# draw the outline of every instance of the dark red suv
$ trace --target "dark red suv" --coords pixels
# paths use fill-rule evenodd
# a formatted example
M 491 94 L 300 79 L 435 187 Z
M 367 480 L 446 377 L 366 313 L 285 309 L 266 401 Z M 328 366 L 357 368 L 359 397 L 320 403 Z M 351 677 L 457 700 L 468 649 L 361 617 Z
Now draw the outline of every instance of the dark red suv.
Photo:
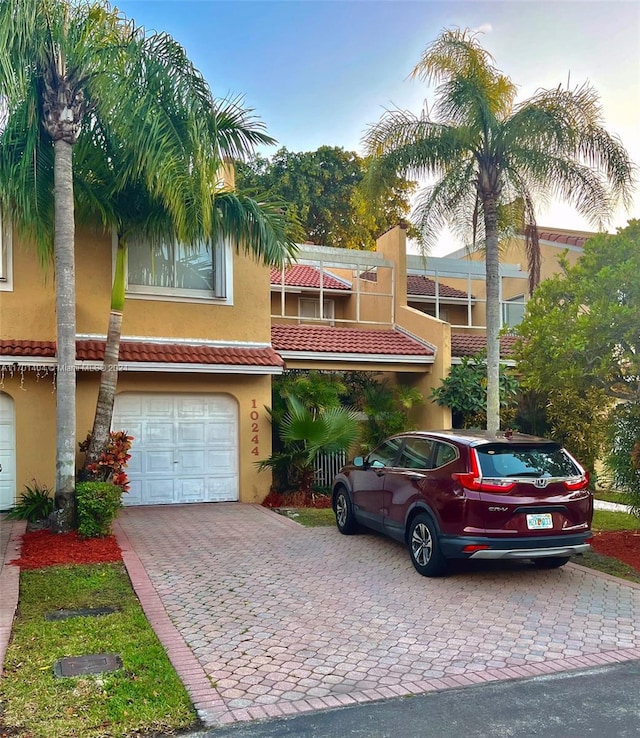
M 590 528 L 593 512 L 593 498 L 588 489 L 588 474 L 570 454 L 554 441 L 508 432 L 493 436 L 483 431 L 454 431 L 407 432 L 389 438 L 365 457 L 357 457 L 339 472 L 333 483 L 333 507 L 339 532 L 352 535 L 360 524 L 379 531 L 407 544 L 415 569 L 424 576 L 438 576 L 446 571 L 448 558 L 489 559 L 530 559 L 540 568 L 555 568 L 564 565 L 571 556 L 589 550 Z

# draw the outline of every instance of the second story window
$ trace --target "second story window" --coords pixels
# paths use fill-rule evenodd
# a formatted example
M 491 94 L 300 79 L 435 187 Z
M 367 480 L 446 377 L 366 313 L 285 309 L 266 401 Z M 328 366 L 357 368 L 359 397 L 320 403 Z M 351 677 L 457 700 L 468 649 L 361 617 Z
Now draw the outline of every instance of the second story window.
M 206 244 L 188 247 L 173 243 L 164 243 L 153 245 L 139 241 L 129 243 L 128 254 L 128 290 L 133 293 L 202 298 L 226 298 L 225 259 L 225 247 Z
M 524 317 L 525 309 L 526 308 L 524 295 L 520 295 L 503 302 L 502 306 L 503 314 L 503 325 L 510 328 L 515 327 L 521 323 Z
M 0 211 L 0 290 L 5 291 L 12 291 L 12 262 L 11 239 L 11 231 L 6 219 L 2 218 L 2 214 Z
M 329 321 L 333 326 L 335 319 L 335 304 L 333 300 L 324 300 L 322 306 L 322 311 L 320 310 L 320 298 L 299 298 L 299 310 L 298 314 L 301 322 L 305 320 L 322 320 Z

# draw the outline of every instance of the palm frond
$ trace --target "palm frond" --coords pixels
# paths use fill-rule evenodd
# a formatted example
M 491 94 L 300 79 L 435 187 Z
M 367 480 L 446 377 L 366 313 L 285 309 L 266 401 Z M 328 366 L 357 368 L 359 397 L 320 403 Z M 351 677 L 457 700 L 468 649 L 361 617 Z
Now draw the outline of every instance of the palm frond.
M 245 195 L 223 190 L 216 195 L 214 207 L 215 211 L 214 237 L 221 237 L 229 241 L 239 249 L 268 265 L 279 266 L 290 263 L 294 259 L 298 249 L 296 241 L 292 236 L 292 232 L 297 233 L 297 226 L 283 210 L 280 202 L 259 201 Z

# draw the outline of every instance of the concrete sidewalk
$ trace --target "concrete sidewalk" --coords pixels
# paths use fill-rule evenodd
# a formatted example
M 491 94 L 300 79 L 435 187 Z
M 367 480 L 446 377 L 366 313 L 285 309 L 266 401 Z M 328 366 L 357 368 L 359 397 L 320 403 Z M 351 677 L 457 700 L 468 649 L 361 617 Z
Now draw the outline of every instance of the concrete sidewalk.
M 0 514 L 0 679 L 1 677 L 1 669 L 10 637 L 14 617 L 18 602 L 19 592 L 19 577 L 20 571 L 17 566 L 9 565 L 10 561 L 19 558 L 21 543 L 20 537 L 26 531 L 26 521 L 9 521 L 4 514 Z

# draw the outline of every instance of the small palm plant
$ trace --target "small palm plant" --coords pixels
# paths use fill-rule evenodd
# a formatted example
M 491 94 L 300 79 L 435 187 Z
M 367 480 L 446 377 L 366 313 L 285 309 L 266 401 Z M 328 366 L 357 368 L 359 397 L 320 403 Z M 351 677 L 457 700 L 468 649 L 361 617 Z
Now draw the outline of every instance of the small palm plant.
M 338 406 L 321 409 L 305 407 L 296 396 L 288 396 L 286 400 L 287 410 L 279 423 L 279 434 L 283 444 L 283 450 L 275 453 L 258 465 L 261 470 L 271 469 L 291 486 L 295 486 L 299 491 L 310 497 L 315 476 L 315 463 L 320 453 L 337 453 L 347 451 L 355 444 L 359 435 L 359 416 L 353 409 Z

